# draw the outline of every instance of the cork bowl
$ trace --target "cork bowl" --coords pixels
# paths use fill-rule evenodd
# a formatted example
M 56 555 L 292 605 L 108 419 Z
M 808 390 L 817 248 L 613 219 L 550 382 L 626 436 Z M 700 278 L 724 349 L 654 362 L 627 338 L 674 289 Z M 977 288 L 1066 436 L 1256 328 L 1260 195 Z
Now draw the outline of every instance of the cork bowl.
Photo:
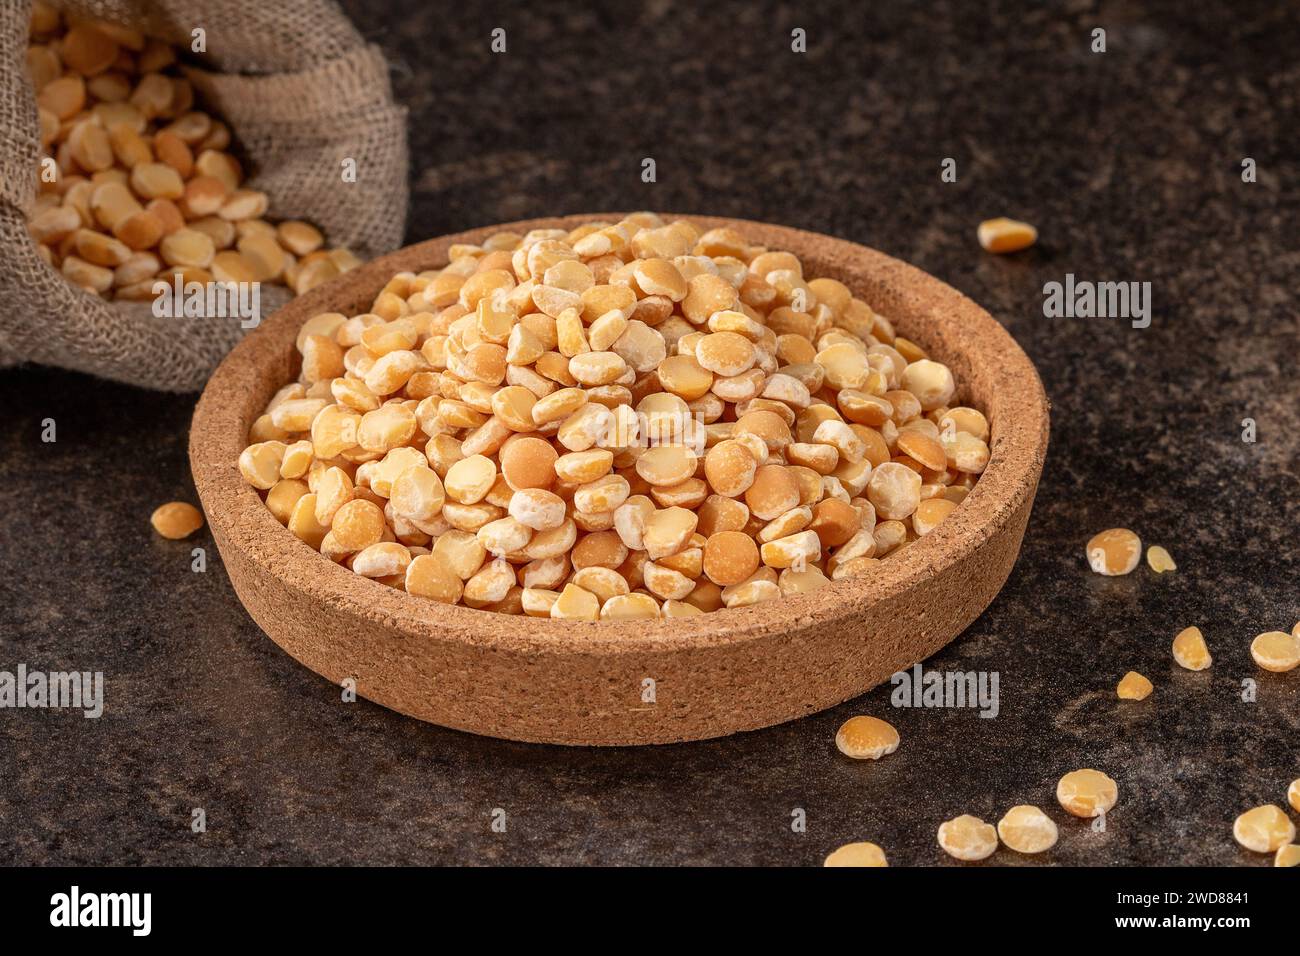
M 618 214 L 593 214 L 499 225 L 435 239 L 393 253 L 308 293 L 266 320 L 234 349 L 213 375 L 194 414 L 189 449 L 194 479 L 229 578 L 253 619 L 286 652 L 335 684 L 353 678 L 358 694 L 398 712 L 448 727 L 514 740 L 579 745 L 630 745 L 706 739 L 789 721 L 851 699 L 936 652 L 960 633 L 989 605 L 1007 578 L 1020 548 L 1044 460 L 1048 437 L 1048 403 L 1032 363 L 998 322 L 959 292 L 911 266 L 859 245 L 794 229 L 736 220 L 686 216 L 702 228 L 734 225 L 752 242 L 800 255 L 810 276 L 836 277 L 894 322 L 898 331 L 953 367 L 961 399 L 984 410 L 991 422 L 991 462 L 972 493 L 938 529 L 879 564 L 875 577 L 838 581 L 816 592 L 690 618 L 644 622 L 574 622 L 504 615 L 420 599 L 353 574 L 302 544 L 271 515 L 235 467 L 249 427 L 276 390 L 297 376 L 296 331 L 305 319 L 324 310 L 359 314 L 394 272 L 441 266 L 452 243 L 476 243 L 496 231 L 573 225 Z

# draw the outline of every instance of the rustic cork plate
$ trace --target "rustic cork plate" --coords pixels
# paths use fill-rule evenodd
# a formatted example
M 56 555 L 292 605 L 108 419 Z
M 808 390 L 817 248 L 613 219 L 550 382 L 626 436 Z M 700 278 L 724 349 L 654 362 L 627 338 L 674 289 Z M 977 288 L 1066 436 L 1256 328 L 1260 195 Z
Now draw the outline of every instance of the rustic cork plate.
M 1048 402 L 1031 361 L 990 314 L 942 282 L 904 263 L 859 245 L 794 229 L 736 220 L 686 216 L 704 228 L 735 226 L 752 242 L 800 255 L 810 276 L 837 277 L 955 372 L 961 400 L 985 410 L 992 428 L 990 464 L 971 495 L 937 530 L 882 563 L 875 578 L 839 581 L 817 592 L 686 619 L 645 623 L 586 623 L 508 616 L 422 600 L 358 576 L 316 553 L 279 525 L 235 468 L 250 424 L 276 390 L 297 375 L 296 331 L 306 318 L 323 311 L 362 313 L 393 272 L 442 266 L 451 243 L 477 243 L 495 231 L 576 225 L 614 213 L 502 224 L 436 239 L 398 251 L 310 292 L 276 313 L 237 346 L 213 375 L 194 414 L 189 451 L 196 486 L 230 579 L 254 621 L 290 655 L 334 683 L 353 678 L 360 695 L 399 712 L 452 728 L 515 740 L 581 745 L 647 744 L 704 739 L 772 725 L 822 710 L 859 695 L 947 645 L 986 608 L 1006 580 L 1020 548 L 1048 442 Z

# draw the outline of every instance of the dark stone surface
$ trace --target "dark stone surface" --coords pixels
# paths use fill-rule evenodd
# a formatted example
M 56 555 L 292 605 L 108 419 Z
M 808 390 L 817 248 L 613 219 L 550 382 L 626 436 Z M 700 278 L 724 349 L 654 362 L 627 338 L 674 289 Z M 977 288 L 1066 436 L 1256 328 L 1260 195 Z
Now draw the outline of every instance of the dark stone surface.
M 1250 637 L 1298 620 L 1300 336 L 1291 292 L 1297 275 L 1297 15 L 1275 4 L 846 4 L 818 9 L 614 3 L 579 9 L 349 0 L 350 13 L 393 57 L 398 95 L 412 109 L 412 240 L 494 221 L 591 209 L 644 207 L 767 219 L 860 241 L 915 263 L 971 295 L 1002 319 L 1037 363 L 1054 405 L 1053 444 L 1020 562 L 993 607 L 929 666 L 1000 672 L 1000 714 L 890 708 L 888 688 L 794 724 L 702 744 L 632 750 L 572 750 L 484 740 L 409 720 L 365 702 L 352 704 L 265 639 L 237 602 L 206 533 L 185 544 L 162 541 L 147 526 L 156 503 L 193 496 L 184 451 L 193 397 L 158 396 L 46 369 L 0 372 L 0 602 L 0 667 L 104 670 L 108 705 L 98 721 L 67 712 L 0 710 L 0 861 L 28 863 L 815 863 L 843 841 L 874 839 L 897 865 L 949 863 L 934 844 L 938 822 L 966 811 L 994 821 L 1013 803 L 1038 803 L 1063 825 L 1060 845 L 1039 862 L 1001 851 L 987 864 L 1262 863 L 1230 840 L 1232 817 L 1254 804 L 1283 801 L 1287 782 L 1300 775 L 1300 673 L 1266 675 L 1249 661 Z M 1151 281 L 1156 317 L 1145 331 L 1118 320 L 1044 319 L 1041 286 L 1068 272 L 1085 279 Z M 1094 531 L 1125 524 L 1175 553 L 1179 572 L 1104 580 L 1085 571 L 1081 545 Z M 1066 818 L 1052 798 L 1059 774 L 1086 765 L 1116 777 L 1122 796 L 1104 834 Z M 840 758 L 831 741 L 839 722 L 860 711 L 889 717 L 903 734 L 899 752 L 867 766 Z M 1001 213 L 1037 223 L 1043 242 L 1028 254 L 994 259 L 974 244 L 975 223 Z M 1168 653 L 1173 633 L 1192 622 L 1204 628 L 1217 661 L 1208 673 L 1181 672 Z M 1145 703 L 1116 702 L 1113 685 L 1130 668 L 1149 675 L 1157 690 Z M 510 52 L 489 55 L 488 33 L 506 27 Z M 791 28 L 808 30 L 809 53 L 789 53 Z M 1088 52 L 1092 27 L 1108 29 L 1108 53 Z M 190 571 L 192 546 L 208 546 L 208 572 Z M 641 157 L 657 159 L 658 183 L 639 182 Z M 957 158 L 959 183 L 940 182 L 940 160 Z M 1241 157 L 1258 161 L 1259 182 L 1241 183 Z M 206 808 L 208 832 L 190 833 L 191 808 Z M 1258 421 L 1259 442 L 1241 442 L 1242 418 Z M 507 834 L 488 829 L 494 807 L 508 812 Z M 807 834 L 790 831 L 794 807 L 807 810 Z M 45 417 L 57 420 L 57 444 L 38 438 Z M 1258 702 L 1240 700 L 1243 679 L 1258 680 Z

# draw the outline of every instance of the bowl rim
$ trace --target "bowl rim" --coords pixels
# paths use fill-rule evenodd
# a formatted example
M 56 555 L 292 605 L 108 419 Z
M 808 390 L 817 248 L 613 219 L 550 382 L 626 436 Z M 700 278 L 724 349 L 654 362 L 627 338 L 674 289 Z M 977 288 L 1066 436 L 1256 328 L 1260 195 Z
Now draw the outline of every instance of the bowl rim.
M 835 581 L 815 592 L 680 619 L 580 622 L 504 614 L 423 599 L 357 575 L 312 549 L 279 524 L 237 470 L 237 454 L 246 444 L 247 427 L 270 398 L 261 380 L 263 365 L 287 362 L 299 327 L 309 317 L 325 310 L 356 314 L 348 303 L 368 303 L 395 272 L 434 268 L 446 262 L 446 248 L 455 243 L 477 243 L 495 232 L 572 227 L 595 220 L 617 221 L 628 213 L 590 213 L 514 221 L 475 228 L 414 244 L 364 264 L 286 304 L 243 338 L 214 371 L 196 407 L 191 424 L 190 455 L 194 481 L 213 532 L 247 554 L 288 589 L 361 618 L 380 620 L 408 634 L 434 641 L 456 641 L 504 653 L 591 655 L 651 653 L 739 644 L 781 631 L 793 632 L 820 619 L 857 615 L 970 557 L 1008 522 L 1036 489 L 1048 442 L 1049 402 L 1032 362 L 1011 336 L 987 311 L 947 284 L 917 268 L 871 248 L 819 233 L 729 217 L 663 212 L 665 220 L 684 218 L 704 228 L 733 226 L 770 248 L 787 249 L 803 258 L 852 257 L 872 276 L 886 275 L 915 312 L 944 311 L 944 336 L 966 345 L 934 353 L 940 358 L 958 352 L 974 365 L 988 367 L 992 458 L 969 496 L 938 528 L 880 565 L 876 576 Z

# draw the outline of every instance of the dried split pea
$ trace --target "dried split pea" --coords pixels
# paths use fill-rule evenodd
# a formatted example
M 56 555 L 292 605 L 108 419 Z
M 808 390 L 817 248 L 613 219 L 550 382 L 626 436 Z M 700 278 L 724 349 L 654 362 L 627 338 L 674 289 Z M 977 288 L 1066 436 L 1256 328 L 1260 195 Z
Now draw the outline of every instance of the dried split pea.
M 522 437 L 505 445 L 500 451 L 501 472 L 512 489 L 519 491 L 530 489 L 545 489 L 554 484 L 557 478 L 556 465 L 559 455 L 548 441 L 533 437 Z
M 866 485 L 867 498 L 874 507 L 878 517 L 889 520 L 899 520 L 910 517 L 920 505 L 922 480 L 919 474 L 906 466 L 895 462 L 887 462 L 872 470 Z
M 1300 666 L 1300 637 L 1290 633 L 1279 631 L 1263 632 L 1256 636 L 1250 646 L 1250 653 L 1257 665 L 1267 671 L 1278 673 L 1287 672 Z
M 650 595 L 639 594 L 624 594 L 611 596 L 602 605 L 600 611 L 600 620 L 623 620 L 654 619 L 660 617 L 660 606 Z
M 239 458 L 238 465 L 241 474 L 248 483 L 260 490 L 268 490 L 280 479 L 280 470 L 287 447 L 282 441 L 271 440 L 253 444 L 244 449 Z
M 1175 636 L 1172 646 L 1172 653 L 1177 663 L 1183 668 L 1194 671 L 1204 670 L 1212 664 L 1212 658 L 1203 635 L 1199 627 L 1192 626 L 1184 629 Z
M 444 479 L 445 492 L 448 497 L 461 504 L 474 504 L 485 498 L 496 480 L 496 467 L 490 458 L 477 454 L 457 461 L 451 466 Z
M 705 457 L 705 475 L 710 484 L 717 493 L 729 498 L 734 498 L 745 493 L 754 482 L 758 467 L 758 463 L 751 452 L 740 442 L 728 439 L 720 442 L 708 451 Z
M 450 604 L 457 603 L 463 592 L 463 583 L 461 578 L 446 564 L 435 555 L 420 555 L 411 560 L 405 571 L 405 589 L 408 594 Z
M 929 359 L 922 358 L 912 362 L 905 367 L 902 374 L 903 393 L 889 393 L 895 399 L 904 399 L 910 394 L 918 401 L 922 410 L 929 412 L 941 407 L 945 407 L 956 391 L 955 380 L 947 366 Z
M 1149 567 L 1157 573 L 1161 573 L 1177 570 L 1177 566 L 1167 549 L 1155 544 L 1147 549 L 1146 557 Z
M 1037 230 L 1031 224 L 1003 217 L 982 221 L 977 228 L 977 236 L 980 244 L 986 251 L 994 253 L 1009 253 L 1019 251 L 1031 246 L 1037 241 Z
M 687 509 L 676 507 L 672 507 L 655 511 L 645 518 L 642 536 L 645 551 L 649 559 L 653 561 L 676 554 L 686 547 L 698 524 L 698 516 Z
M 599 617 L 600 605 L 597 596 L 574 584 L 567 584 L 550 609 L 550 617 L 557 619 L 596 621 Z
M 301 480 L 288 478 L 282 478 L 267 492 L 266 503 L 268 509 L 280 523 L 287 526 L 298 501 L 309 492 L 309 486 Z
M 1058 783 L 1056 793 L 1058 801 L 1065 810 L 1075 816 L 1086 818 L 1101 816 L 1108 812 L 1117 803 L 1118 791 L 1116 782 L 1105 774 L 1093 769 L 1082 769 L 1065 774 Z
M 1292 843 L 1279 847 L 1275 855 L 1274 862 L 1274 867 L 1291 867 L 1300 866 L 1300 844 L 1296 844 Z
M 159 506 L 151 516 L 151 523 L 158 535 L 171 540 L 178 540 L 188 537 L 203 526 L 203 517 L 201 512 L 190 503 L 175 501 Z
M 696 458 L 690 450 L 680 445 L 665 445 L 648 449 L 636 460 L 636 473 L 652 486 L 669 486 L 679 484 L 692 476 L 696 469 Z
M 900 451 L 919 462 L 931 471 L 943 471 L 947 466 L 947 458 L 942 444 L 936 439 L 921 432 L 911 431 L 898 434 L 897 446 Z
M 697 616 L 705 612 L 698 607 L 691 604 L 673 600 L 666 600 L 662 606 L 662 613 L 665 618 L 676 618 Z
M 391 483 L 390 503 L 395 514 L 412 521 L 432 521 L 440 514 L 446 499 L 444 487 L 436 472 L 429 468 L 416 465 L 406 469 Z
M 703 560 L 703 570 L 710 580 L 723 587 L 739 584 L 745 581 L 757 571 L 759 564 L 759 549 L 753 538 L 741 531 L 720 531 L 710 536 L 704 545 Z
M 859 534 L 863 534 L 861 551 L 853 556 L 873 556 L 875 549 L 875 539 L 864 526 L 863 519 L 858 510 L 847 502 L 832 498 L 827 498 L 816 505 L 809 528 L 817 534 L 823 548 L 834 548 L 844 544 Z
M 815 531 L 803 531 L 765 542 L 760 550 L 763 563 L 770 568 L 802 570 L 814 565 L 821 555 L 820 539 Z
M 442 533 L 437 539 L 431 553 L 435 558 L 461 581 L 467 581 L 480 569 L 486 557 L 486 549 L 475 535 L 458 529 L 452 529 Z
M 521 552 L 532 539 L 532 529 L 513 516 L 509 516 L 488 522 L 477 529 L 476 536 L 483 545 L 487 553 L 497 558 L 503 558 L 508 555 Z
M 382 510 L 371 501 L 361 498 L 355 498 L 342 505 L 333 516 L 330 526 L 330 531 L 339 547 L 346 551 L 359 551 L 381 540 L 384 528 L 384 518 Z
M 371 578 L 381 578 L 402 575 L 403 579 L 412 559 L 410 551 L 398 542 L 380 542 L 367 547 L 355 555 L 351 561 L 351 568 L 355 574 Z
M 317 494 L 309 493 L 299 498 L 291 512 L 287 526 L 291 533 L 318 552 L 321 548 L 323 541 L 329 529 L 318 522 L 315 515 L 317 500 Z
M 1096 573 L 1107 576 L 1119 576 L 1128 574 L 1135 568 L 1142 554 L 1140 538 L 1133 532 L 1127 529 L 1115 528 L 1098 533 L 1089 540 L 1085 548 L 1085 553 L 1091 569 Z
M 1011 808 L 997 824 L 997 832 L 1003 844 L 1016 852 L 1030 854 L 1044 852 L 1056 844 L 1059 834 L 1057 825 L 1040 808 L 1030 805 L 1018 805 Z
M 885 853 L 877 844 L 869 842 L 854 842 L 840 847 L 825 857 L 823 867 L 888 867 Z
M 706 335 L 700 340 L 695 349 L 696 360 L 704 368 L 716 374 L 729 377 L 739 375 L 747 371 L 755 362 L 757 355 L 755 347 L 750 340 L 741 335 L 731 332 L 719 332 Z
M 998 845 L 998 834 L 993 825 L 986 823 L 978 818 L 970 815 L 961 815 L 940 825 L 937 836 L 939 845 L 945 852 L 956 859 L 964 861 L 976 861 L 985 859 L 994 853 Z
M 758 467 L 752 483 L 744 493 L 745 502 L 754 516 L 764 520 L 771 520 L 798 506 L 800 502 L 800 490 L 796 476 L 785 466 L 775 464 Z
M 703 397 L 713 385 L 714 378 L 713 373 L 702 367 L 693 356 L 685 355 L 669 356 L 661 362 L 658 371 L 660 383 L 668 391 L 690 401 Z
M 957 508 L 957 503 L 941 497 L 936 497 L 919 502 L 911 517 L 912 526 L 917 535 L 924 535 L 933 530 Z
M 508 508 L 510 516 L 524 526 L 535 531 L 543 531 L 561 528 L 566 518 L 566 503 L 561 497 L 543 489 L 532 488 L 516 491 L 512 494 Z
M 1244 812 L 1235 819 L 1233 826 L 1233 836 L 1240 845 L 1249 850 L 1259 853 L 1274 853 L 1282 847 L 1293 842 L 1296 835 L 1296 828 L 1285 812 L 1275 805 L 1263 805 Z
M 870 716 L 855 716 L 846 721 L 837 732 L 835 740 L 837 748 L 845 755 L 855 759 L 877 759 L 895 751 L 899 745 L 899 735 L 896 729 L 886 721 Z
M 1150 680 L 1135 671 L 1128 671 L 1117 685 L 1117 697 L 1124 700 L 1143 700 L 1153 692 L 1154 687 Z

